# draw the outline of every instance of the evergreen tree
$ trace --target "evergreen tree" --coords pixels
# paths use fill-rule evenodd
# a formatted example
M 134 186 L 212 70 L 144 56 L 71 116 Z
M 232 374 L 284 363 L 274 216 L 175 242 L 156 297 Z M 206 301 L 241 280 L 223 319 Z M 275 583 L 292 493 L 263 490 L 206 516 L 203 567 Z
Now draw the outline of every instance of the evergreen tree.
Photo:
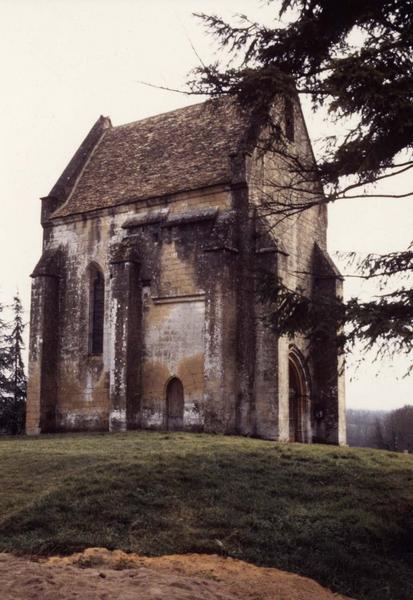
M 18 293 L 13 299 L 12 309 L 13 311 L 13 318 L 11 326 L 11 330 L 4 334 L 4 368 L 3 372 L 4 382 L 4 391 L 2 402 L 0 417 L 0 428 L 12 434 L 18 434 L 24 432 L 26 404 L 26 378 L 24 370 L 24 365 L 22 357 L 22 350 L 24 349 L 23 334 L 25 326 L 23 319 L 23 309 Z
M 232 96 L 256 115 L 257 123 L 273 135 L 263 136 L 264 151 L 280 153 L 288 167 L 292 185 L 277 181 L 267 182 L 266 209 L 282 219 L 317 205 L 345 198 L 375 197 L 374 183 L 396 177 L 413 170 L 413 0 L 279 0 L 269 0 L 274 6 L 275 25 L 264 26 L 241 15 L 239 24 L 233 25 L 214 15 L 198 15 L 220 44 L 223 60 L 198 68 L 190 85 L 193 93 L 206 93 L 212 96 Z M 383 255 L 370 255 L 358 265 L 360 277 L 381 279 L 381 295 L 369 302 L 352 299 L 344 305 L 323 297 L 309 298 L 295 290 L 289 290 L 279 281 L 262 283 L 263 297 L 269 304 L 268 323 L 279 334 L 309 333 L 316 337 L 335 330 L 335 323 L 344 333 L 339 341 L 363 340 L 365 346 L 378 348 L 379 353 L 411 353 L 413 349 L 413 290 L 411 284 L 413 269 L 413 244 L 404 251 Z M 271 109 L 275 98 L 293 98 L 310 97 L 314 111 L 327 110 L 331 122 L 341 126 L 336 135 L 325 137 L 318 165 L 308 165 L 289 149 L 287 130 L 279 121 L 281 115 Z M 391 197 L 412 197 L 413 190 L 400 194 L 392 192 L 378 195 Z M 317 182 L 324 184 L 322 194 Z M 324 323 L 325 332 L 319 332 Z
M 3 315 L 4 307 L 0 302 L 0 406 L 2 406 L 4 401 L 9 398 L 9 378 L 8 380 L 10 362 L 9 357 L 9 350 L 7 340 L 7 335 L 8 331 L 6 322 L 4 320 Z
M 215 15 L 198 15 L 226 52 L 222 52 L 225 61 L 197 68 L 195 78 L 191 83 L 193 92 L 236 96 L 242 105 L 254 108 L 264 121 L 274 126 L 277 135 L 272 138 L 278 151 L 280 140 L 286 133 L 269 110 L 276 95 L 309 96 L 314 109 L 327 108 L 330 121 L 340 122 L 345 126 L 346 135 L 329 136 L 316 171 L 308 174 L 308 183 L 322 180 L 326 194 L 322 201 L 365 195 L 365 185 L 384 177 L 395 176 L 413 168 L 412 150 L 413 146 L 413 0 L 349 0 L 343 3 L 332 0 L 268 0 L 274 7 L 275 27 L 262 25 L 240 15 L 240 24 L 232 25 Z

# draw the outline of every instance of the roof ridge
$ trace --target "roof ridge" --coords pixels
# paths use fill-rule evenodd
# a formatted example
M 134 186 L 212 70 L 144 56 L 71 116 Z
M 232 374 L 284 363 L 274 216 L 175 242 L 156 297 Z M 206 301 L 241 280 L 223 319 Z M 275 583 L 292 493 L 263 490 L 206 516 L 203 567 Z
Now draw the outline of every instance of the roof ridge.
M 203 101 L 192 104 L 175 109 L 171 110 L 161 113 L 159 113 L 145 117 L 144 118 L 114 126 L 112 125 L 111 129 L 114 130 L 128 127 L 136 124 L 141 123 L 169 115 L 198 107 L 202 105 L 212 104 L 216 99 L 207 98 L 209 99 Z M 223 101 L 223 98 L 220 98 L 219 101 Z

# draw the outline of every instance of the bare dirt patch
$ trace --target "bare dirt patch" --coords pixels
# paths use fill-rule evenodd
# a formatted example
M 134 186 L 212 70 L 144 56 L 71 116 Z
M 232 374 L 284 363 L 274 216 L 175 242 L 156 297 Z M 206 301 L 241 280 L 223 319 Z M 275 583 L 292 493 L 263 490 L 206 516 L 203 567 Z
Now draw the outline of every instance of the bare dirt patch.
M 275 569 L 257 567 L 245 562 L 214 555 L 187 554 L 150 558 L 118 551 L 111 551 L 101 548 L 89 548 L 83 552 L 67 557 L 54 557 L 41 561 L 35 561 L 0 553 L 0 587 L 2 600 L 56 600 L 72 600 L 76 599 L 89 600 L 153 600 L 157 599 L 186 600 L 351 600 L 345 597 L 337 595 L 310 579 Z

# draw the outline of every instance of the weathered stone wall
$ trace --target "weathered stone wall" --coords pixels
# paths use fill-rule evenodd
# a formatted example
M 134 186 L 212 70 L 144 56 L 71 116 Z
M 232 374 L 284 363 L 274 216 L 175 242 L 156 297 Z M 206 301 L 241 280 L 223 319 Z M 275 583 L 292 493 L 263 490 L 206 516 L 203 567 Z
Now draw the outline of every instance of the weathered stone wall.
M 204 365 L 205 347 L 204 343 L 205 317 L 205 294 L 190 296 L 177 296 L 158 300 L 151 299 L 149 294 L 145 302 L 145 357 L 143 365 L 143 376 L 144 404 L 142 408 L 142 424 L 147 427 L 163 427 L 165 418 L 165 395 L 167 382 L 174 376 L 178 377 L 183 384 L 185 397 L 184 422 L 187 428 L 204 429 Z
M 185 397 L 184 427 L 189 429 L 234 430 L 235 339 L 236 335 L 233 264 L 235 249 L 229 246 L 232 224 L 223 226 L 222 221 L 232 217 L 233 193 L 228 189 L 212 193 L 184 194 L 162 201 L 140 204 L 82 218 L 64 218 L 47 225 L 45 235 L 45 254 L 60 256 L 57 278 L 59 291 L 56 309 L 48 314 L 56 320 L 53 329 L 58 343 L 54 353 L 55 365 L 49 356 L 39 360 L 37 344 L 45 341 L 44 310 L 36 292 L 40 282 L 35 278 L 32 313 L 31 396 L 46 398 L 53 405 L 54 417 L 46 423 L 41 408 L 34 409 L 35 404 L 30 398 L 28 426 L 30 432 L 57 430 L 121 430 L 133 427 L 163 427 L 165 422 L 165 390 L 168 381 L 175 376 L 182 380 Z M 91 355 L 89 342 L 90 316 L 90 266 L 101 269 L 105 283 L 105 315 L 104 348 L 102 355 Z M 56 393 L 35 391 L 38 379 L 36 369 L 42 365 L 53 371 Z
M 260 224 L 257 234 L 256 252 L 271 252 L 271 246 L 275 247 L 277 259 L 272 262 L 266 257 L 265 269 L 276 274 L 291 291 L 301 291 L 304 295 L 312 296 L 318 281 L 319 265 L 314 259 L 315 248 L 319 247 L 326 256 L 327 214 L 326 205 L 320 204 L 287 217 L 287 210 L 282 208 L 282 204 L 294 205 L 322 196 L 317 184 L 303 185 L 311 194 L 297 192 L 300 185 L 294 172 L 288 170 L 297 166 L 287 155 L 298 156 L 301 162 L 308 165 L 313 164 L 314 158 L 300 107 L 295 103 L 294 110 L 295 133 L 294 141 L 283 148 L 279 154 L 271 152 L 262 153 L 258 147 L 248 161 L 250 196 Z M 289 440 L 289 352 L 293 349 L 300 354 L 303 360 L 307 388 L 306 413 L 303 423 L 303 442 L 315 440 L 336 443 L 345 443 L 344 387 L 344 374 L 338 367 L 340 362 L 334 345 L 316 351 L 329 356 L 328 377 L 324 368 L 320 368 L 307 339 L 298 335 L 292 339 L 278 338 L 260 323 L 266 308 L 257 301 L 255 306 L 258 324 L 256 330 L 257 348 L 255 382 L 258 406 L 257 419 L 259 435 L 285 440 Z M 340 295 L 338 272 L 330 272 L 330 294 Z M 324 397 L 323 411 L 318 410 L 321 401 L 319 397 Z M 274 110 L 281 112 L 283 103 L 279 103 Z

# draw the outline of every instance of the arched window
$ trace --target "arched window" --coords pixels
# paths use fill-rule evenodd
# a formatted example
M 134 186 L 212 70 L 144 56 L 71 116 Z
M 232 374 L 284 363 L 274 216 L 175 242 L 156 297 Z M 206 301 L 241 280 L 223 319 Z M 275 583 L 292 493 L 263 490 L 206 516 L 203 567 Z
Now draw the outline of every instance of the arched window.
M 284 114 L 285 122 L 285 133 L 286 137 L 289 141 L 294 142 L 295 131 L 294 116 L 294 107 L 293 103 L 290 98 L 286 97 L 285 98 Z
M 91 354 L 101 354 L 103 350 L 104 313 L 104 280 L 102 272 L 98 268 L 93 267 L 90 272 L 91 276 L 90 281 L 90 322 L 89 345 L 89 350 Z

